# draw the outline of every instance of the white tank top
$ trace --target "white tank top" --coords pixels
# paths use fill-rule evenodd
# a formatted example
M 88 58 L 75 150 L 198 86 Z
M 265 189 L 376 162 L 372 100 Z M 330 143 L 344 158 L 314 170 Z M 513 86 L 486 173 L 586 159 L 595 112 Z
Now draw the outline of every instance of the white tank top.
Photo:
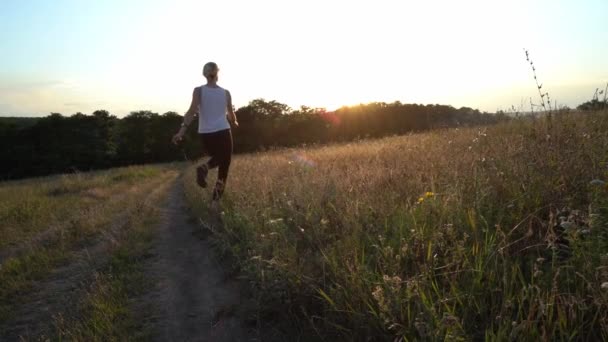
M 201 86 L 199 113 L 199 120 L 198 133 L 211 133 L 231 128 L 230 127 L 226 116 L 227 112 L 227 101 L 226 90 L 220 87 L 214 88 L 213 87 Z

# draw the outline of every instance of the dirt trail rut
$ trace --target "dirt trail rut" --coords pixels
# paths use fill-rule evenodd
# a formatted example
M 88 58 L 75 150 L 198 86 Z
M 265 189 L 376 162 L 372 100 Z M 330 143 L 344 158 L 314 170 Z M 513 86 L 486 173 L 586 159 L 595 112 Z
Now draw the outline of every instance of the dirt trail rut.
M 160 341 L 257 341 L 247 329 L 238 313 L 242 300 L 238 282 L 227 279 L 217 258 L 208 242 L 197 237 L 201 227 L 190 220 L 186 208 L 181 179 L 178 179 L 168 194 L 169 198 L 163 211 L 156 245 L 153 252 L 155 256 L 152 262 L 147 266 L 149 274 L 158 282 L 157 288 L 146 301 L 156 306 L 156 316 L 144 318 L 146 324 L 151 330 L 152 339 Z
M 103 229 L 95 239 L 84 242 L 75 249 L 66 251 L 70 256 L 66 263 L 55 267 L 48 276 L 36 283 L 28 292 L 23 294 L 25 300 L 14 308 L 11 319 L 6 322 L 0 324 L 0 342 L 7 341 L 50 341 L 56 332 L 55 322 L 63 317 L 71 318 L 75 311 L 81 298 L 86 292 L 98 271 L 105 267 L 110 256 L 109 252 L 115 239 L 119 239 L 120 234 L 129 227 L 132 212 L 128 211 L 116 213 L 110 224 Z M 140 200 L 141 205 L 149 205 L 153 198 L 161 191 L 166 180 L 163 180 L 156 188 L 149 191 L 145 198 Z M 53 228 L 40 234 L 47 238 L 57 233 Z

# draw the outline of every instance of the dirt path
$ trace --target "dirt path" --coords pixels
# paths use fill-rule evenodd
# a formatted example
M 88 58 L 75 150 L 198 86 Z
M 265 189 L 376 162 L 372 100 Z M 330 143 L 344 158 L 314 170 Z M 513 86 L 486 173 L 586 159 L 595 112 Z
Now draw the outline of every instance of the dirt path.
M 145 324 L 151 331 L 152 338 L 159 341 L 257 341 L 244 325 L 242 317 L 238 317 L 242 300 L 239 285 L 236 281 L 227 278 L 208 241 L 198 237 L 201 227 L 190 219 L 186 208 L 181 179 L 178 179 L 170 191 L 167 203 L 163 212 L 158 234 L 158 240 L 154 249 L 155 256 L 148 267 L 149 272 L 158 283 L 158 288 L 146 297 L 145 302 L 152 303 L 156 308 L 157 314 L 144 318 Z
M 183 193 L 182 182 L 179 177 L 169 180 L 167 198 L 159 201 L 155 193 L 167 191 L 165 186 L 159 186 L 149 193 L 144 201 L 161 210 L 160 223 L 155 227 L 157 236 L 151 253 L 146 256 L 145 270 L 149 277 L 152 289 L 140 298 L 131 298 L 134 312 L 141 325 L 134 334 L 142 333 L 157 341 L 258 341 L 251 329 L 247 328 L 242 314 L 245 300 L 241 297 L 241 284 L 226 275 L 208 241 L 201 237 L 201 226 L 190 218 Z M 72 251 L 67 263 L 56 268 L 28 292 L 27 299 L 17 308 L 12 319 L 0 325 L 0 341 L 45 340 L 54 335 L 55 321 L 59 318 L 79 314 L 74 311 L 96 273 L 106 265 L 109 257 L 109 247 L 129 223 L 130 212 L 117 213 L 113 221 L 93 243 Z

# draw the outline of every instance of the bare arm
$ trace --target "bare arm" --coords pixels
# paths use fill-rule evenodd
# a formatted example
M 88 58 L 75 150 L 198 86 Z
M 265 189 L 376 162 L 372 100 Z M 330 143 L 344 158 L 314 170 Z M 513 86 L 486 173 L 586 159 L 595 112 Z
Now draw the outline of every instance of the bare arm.
M 175 143 L 179 142 L 185 133 L 189 124 L 191 123 L 197 111 L 200 104 L 200 87 L 195 87 L 192 94 L 192 99 L 190 107 L 186 113 L 185 113 L 183 122 L 177 134 L 173 138 L 173 142 Z
M 228 120 L 231 122 L 236 126 L 238 127 L 238 122 L 233 108 L 231 95 L 229 91 L 227 89 L 226 91 L 227 100 L 227 104 Z
M 200 103 L 200 89 L 201 88 L 197 87 L 193 89 L 191 105 L 188 110 L 185 114 L 184 119 L 184 124 L 187 126 L 191 123 L 195 115 L 198 110 Z

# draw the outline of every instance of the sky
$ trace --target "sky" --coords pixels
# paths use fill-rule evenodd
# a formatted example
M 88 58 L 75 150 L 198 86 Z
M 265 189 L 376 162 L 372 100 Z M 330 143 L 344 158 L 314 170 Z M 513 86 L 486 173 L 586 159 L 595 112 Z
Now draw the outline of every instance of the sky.
M 307 0 L 216 0 L 212 1 L 160 0 L 0 0 L 0 116 L 42 116 L 54 112 L 69 114 L 105 109 L 120 117 L 136 110 L 185 112 L 189 105 L 193 88 L 205 82 L 200 72 L 207 61 L 215 61 L 220 67 L 219 84 L 230 90 L 235 106 L 240 107 L 257 98 L 279 101 L 297 109 L 302 105 L 332 109 L 342 106 L 376 101 L 465 106 L 491 112 L 517 107 L 527 111 L 530 101 L 539 102 L 531 69 L 525 58 L 524 48 L 529 50 L 542 86 L 558 104 L 572 107 L 591 99 L 596 88 L 604 89 L 608 81 L 608 0 L 459 0 L 377 0 L 373 1 Z

